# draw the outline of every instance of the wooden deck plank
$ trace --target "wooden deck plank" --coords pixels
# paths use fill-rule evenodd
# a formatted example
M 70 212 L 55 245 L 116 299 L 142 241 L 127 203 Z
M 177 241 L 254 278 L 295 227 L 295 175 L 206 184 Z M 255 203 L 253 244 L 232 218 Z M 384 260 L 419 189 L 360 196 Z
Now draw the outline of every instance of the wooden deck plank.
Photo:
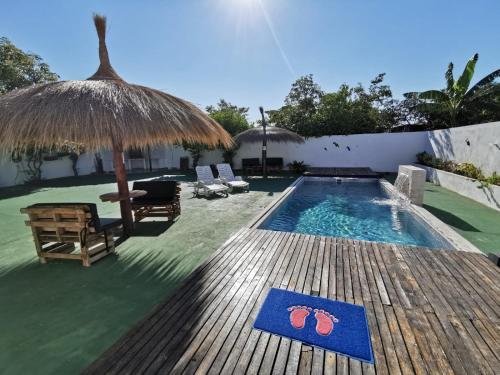
M 231 348 L 223 349 L 216 360 L 219 366 L 213 366 L 211 370 L 213 374 L 221 373 L 226 374 L 233 373 L 239 357 L 244 350 L 246 344 L 250 334 L 257 334 L 258 332 L 252 329 L 253 322 L 255 319 L 260 308 L 260 303 L 252 312 L 246 321 L 241 331 L 234 331 L 232 335 L 238 335 L 235 343 Z M 276 280 L 274 286 L 280 287 L 286 279 L 290 280 L 292 274 L 287 271 L 294 268 L 299 257 L 302 241 L 303 239 L 297 235 L 293 234 L 291 237 L 291 241 L 287 245 L 288 253 L 290 260 L 287 266 L 282 268 L 279 275 Z M 217 369 L 222 365 L 222 370 Z M 267 295 L 263 294 L 263 299 Z
M 267 236 L 258 235 L 248 244 L 245 253 L 249 255 L 240 257 L 226 275 L 222 274 L 223 277 L 213 289 L 209 291 L 208 299 L 208 303 L 201 304 L 197 303 L 186 306 L 184 310 L 180 312 L 176 318 L 170 320 L 159 330 L 155 332 L 155 336 L 160 339 L 151 340 L 148 346 L 142 347 L 141 352 L 144 357 L 139 361 L 134 361 L 136 366 L 129 369 L 130 373 L 146 371 L 151 372 L 168 360 L 173 358 L 173 352 L 179 352 L 182 347 L 187 347 L 205 321 L 210 318 L 214 311 L 223 301 L 227 301 L 228 288 L 238 287 L 243 281 L 240 278 L 245 275 L 260 258 L 263 254 L 261 246 L 270 240 Z
M 336 238 L 327 238 L 325 245 L 326 250 L 329 255 L 328 259 L 329 263 L 329 270 L 327 290 L 327 297 L 330 299 L 336 299 L 336 257 L 337 259 L 336 251 Z M 324 371 L 325 375 L 336 375 L 336 354 L 332 352 L 326 352 L 325 354 Z
M 380 268 L 377 259 L 378 255 L 377 254 L 380 250 L 376 244 L 372 243 L 368 252 L 368 256 L 370 260 L 370 264 L 374 275 L 378 275 L 377 290 L 372 290 L 372 296 L 378 292 L 385 291 L 389 297 L 391 302 L 390 304 L 383 304 L 381 296 L 374 299 L 373 306 L 381 337 L 389 373 L 394 374 L 401 374 L 401 373 L 396 350 L 385 314 L 383 306 L 386 305 L 388 306 L 392 304 L 392 301 L 397 302 L 397 298 L 394 290 L 389 283 L 390 281 L 387 274 L 384 272 L 386 268 Z M 384 290 L 380 288 L 381 282 L 384 286 Z
M 360 256 L 363 260 L 364 270 L 367 282 L 367 288 L 368 295 L 364 296 L 364 303 L 368 319 L 368 322 L 371 333 L 372 347 L 375 360 L 375 368 L 377 372 L 387 374 L 388 370 L 387 362 L 379 328 L 375 314 L 374 303 L 381 303 L 381 299 L 380 294 L 376 292 L 378 288 L 372 268 L 370 259 L 368 254 L 371 249 L 369 243 L 362 241 L 360 248 Z
M 258 303 L 248 304 L 247 310 L 243 314 L 244 317 L 249 315 L 253 311 L 255 316 L 259 309 L 261 304 L 266 296 L 270 286 L 275 286 L 280 283 L 288 264 L 291 260 L 291 258 L 288 254 L 286 247 L 289 241 L 280 243 L 279 251 L 282 255 L 276 264 L 273 272 L 265 283 L 266 288 L 261 288 L 256 291 L 258 295 Z M 231 346 L 231 341 L 227 341 L 223 344 L 226 346 Z M 254 319 L 247 321 L 248 324 L 252 324 Z M 217 367 L 210 370 L 214 373 L 216 372 Z
M 254 307 L 258 308 L 261 304 L 255 305 L 257 299 L 262 302 L 267 292 L 282 268 L 286 268 L 285 260 L 291 260 L 285 247 L 287 243 L 287 238 L 282 237 L 277 247 L 277 253 L 279 253 L 279 258 L 275 261 L 271 261 L 275 264 L 273 268 L 268 268 L 273 272 L 267 272 L 262 276 L 261 276 L 258 284 L 253 288 L 251 296 L 247 302 L 235 311 L 234 317 L 226 323 L 227 328 L 226 332 L 222 331 L 219 334 L 219 341 L 215 340 L 211 345 L 210 350 L 207 354 L 198 368 L 197 373 L 206 373 L 211 366 L 217 355 L 223 345 L 231 346 L 231 341 L 226 340 L 233 327 L 229 325 L 232 321 L 234 326 L 239 318 L 242 322 L 245 319 L 240 319 L 246 317 L 250 314 Z M 235 329 L 240 329 L 241 325 L 237 325 Z
M 207 351 L 213 347 L 216 351 L 224 341 L 242 310 L 251 300 L 253 293 L 262 288 L 273 270 L 273 268 L 268 267 L 268 263 L 276 265 L 281 254 L 281 251 L 264 251 L 264 257 L 255 272 L 250 272 L 243 284 L 239 286 L 236 293 L 232 295 L 231 299 L 227 305 L 219 306 L 220 312 L 212 315 L 210 320 L 206 322 L 196 338 L 190 345 L 175 362 L 170 365 L 166 364 L 160 368 L 161 372 L 175 374 L 183 372 L 188 373 L 195 373 L 200 366 L 201 371 L 207 372 L 211 363 L 210 356 L 206 357 Z M 275 234 L 265 250 L 270 250 L 280 243 L 283 238 L 283 233 Z
M 187 294 L 190 295 L 195 288 L 196 284 L 194 281 L 198 281 L 204 283 L 208 281 L 210 277 L 216 275 L 216 270 L 226 265 L 232 255 L 240 253 L 245 249 L 237 245 L 241 243 L 248 237 L 249 229 L 243 228 L 230 237 L 213 256 L 199 266 L 183 284 L 167 301 L 161 304 L 151 312 L 148 316 L 133 327 L 128 333 L 121 338 L 112 346 L 97 360 L 85 370 L 91 373 L 95 367 L 103 371 L 112 366 L 116 368 L 117 362 L 110 361 L 108 357 L 112 355 L 119 359 L 125 353 L 131 352 L 131 348 L 134 343 L 149 332 L 150 328 L 155 326 L 156 322 L 161 318 L 162 314 L 165 310 L 172 311 L 180 299 Z
M 310 239 L 308 248 L 308 252 L 311 252 L 311 257 L 306 270 L 302 292 L 309 295 L 311 294 L 314 276 L 316 269 L 316 263 L 319 247 L 318 237 L 310 236 Z M 300 353 L 298 373 L 302 374 L 310 374 L 312 370 L 312 365 L 313 347 L 303 344 L 297 341 L 293 341 L 291 349 L 290 356 L 294 356 L 294 349 L 297 348 Z M 294 369 L 290 366 L 287 371 L 291 371 Z
M 416 253 L 413 248 L 406 248 L 401 252 L 405 257 L 409 259 L 409 263 L 412 267 L 412 270 L 416 277 L 423 277 L 420 285 L 425 286 L 424 293 L 430 302 L 435 312 L 435 316 L 441 325 L 441 327 L 436 326 L 434 318 L 432 326 L 438 338 L 442 343 L 441 345 L 445 353 L 450 351 L 457 352 L 462 364 L 455 362 L 453 353 L 448 355 L 456 373 L 462 373 L 464 367 L 467 374 L 474 373 L 479 373 L 479 366 L 475 359 L 471 356 L 470 350 L 466 347 L 451 324 L 449 318 L 455 314 L 452 309 L 443 293 L 447 294 L 445 290 L 438 288 L 438 283 L 434 281 L 431 274 L 425 272 L 425 260 L 421 259 Z M 432 314 L 427 314 L 428 319 L 432 318 Z M 422 348 L 421 351 L 426 352 L 428 348 Z M 442 332 L 444 332 L 446 337 L 443 337 Z M 425 365 L 429 366 L 428 361 Z
M 346 239 L 337 239 L 336 244 L 337 253 L 336 266 L 337 264 L 336 271 L 337 269 L 336 282 L 337 290 L 336 299 L 342 301 L 346 302 L 346 289 L 349 289 L 345 286 L 350 284 L 350 277 L 348 281 L 344 274 L 346 266 L 345 262 L 347 255 L 343 253 L 347 253 Z M 336 359 L 337 373 L 342 374 L 348 373 L 349 367 L 349 359 L 345 356 L 341 356 L 337 355 Z
M 247 338 L 251 331 L 253 322 L 267 293 L 267 288 L 262 288 L 258 297 L 253 305 L 247 304 L 241 316 L 246 317 L 246 319 L 238 319 L 232 328 L 224 343 L 213 360 L 212 365 L 208 372 L 213 374 L 228 373 L 233 370 L 229 361 L 232 354 L 233 358 L 243 350 L 242 340 Z M 289 264 L 295 261 L 297 255 L 294 249 L 298 239 L 294 234 L 289 234 L 281 242 L 280 247 L 288 250 L 281 255 L 285 258 L 282 261 L 280 256 L 279 270 L 275 276 L 274 280 L 269 279 L 268 286 L 277 287 L 281 281 Z M 208 356 L 211 360 L 210 351 L 204 361 L 206 361 Z M 212 344 L 211 351 L 217 350 Z M 288 251 L 291 247 L 292 251 Z M 199 370 L 202 366 L 200 364 Z
M 347 240 L 347 251 L 348 267 L 347 271 L 349 275 L 350 283 L 352 292 L 350 296 L 351 300 L 348 300 L 348 302 L 360 305 L 362 305 L 362 301 L 361 288 L 359 282 L 359 275 L 355 256 L 356 248 L 355 241 L 351 240 Z M 362 362 L 358 360 L 350 358 L 349 361 L 349 373 L 355 375 L 362 375 Z
M 111 373 L 130 374 L 151 373 L 226 374 L 235 373 L 284 374 L 396 374 L 444 374 L 499 373 L 500 325 L 499 321 L 500 272 L 481 255 L 380 244 L 370 242 L 252 229 L 242 229 L 230 238 L 212 257 L 197 268 L 178 290 L 86 369 L 85 373 Z M 271 286 L 363 305 L 366 309 L 376 365 L 371 365 L 265 332 L 256 331 L 251 327 Z
M 260 357 L 265 350 L 263 343 L 269 334 L 254 330 L 252 330 L 246 342 L 242 352 L 236 363 L 234 370 L 235 373 L 242 373 L 246 372 L 255 354 Z M 299 242 L 299 259 L 296 263 L 290 276 L 290 283 L 296 284 L 300 271 L 302 268 L 304 260 L 309 258 L 310 254 L 307 251 L 307 242 L 308 238 L 301 236 L 301 240 Z M 258 353 L 254 353 L 257 349 Z M 292 277 L 293 274 L 297 277 Z M 264 338 L 260 337 L 264 336 Z

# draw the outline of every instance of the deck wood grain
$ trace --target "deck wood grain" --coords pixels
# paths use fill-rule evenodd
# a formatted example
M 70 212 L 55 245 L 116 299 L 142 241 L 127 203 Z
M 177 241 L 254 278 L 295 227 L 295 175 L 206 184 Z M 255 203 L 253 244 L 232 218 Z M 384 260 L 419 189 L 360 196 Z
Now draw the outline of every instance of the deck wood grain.
M 500 373 L 500 270 L 480 254 L 418 248 L 326 237 L 244 228 L 235 234 L 208 260 L 195 270 L 179 288 L 84 371 L 88 374 L 139 374 L 143 373 L 200 374 L 350 374 L 491 374 Z M 367 315 L 375 361 L 372 365 L 288 339 L 253 329 L 252 325 L 271 286 L 366 306 Z

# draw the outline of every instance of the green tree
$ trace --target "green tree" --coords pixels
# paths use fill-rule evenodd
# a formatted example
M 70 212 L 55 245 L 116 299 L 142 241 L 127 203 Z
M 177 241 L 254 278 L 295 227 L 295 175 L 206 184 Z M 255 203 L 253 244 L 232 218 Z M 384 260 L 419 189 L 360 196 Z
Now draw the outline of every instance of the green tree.
M 59 80 L 59 76 L 51 71 L 49 67 L 42 59 L 39 55 L 23 51 L 10 42 L 8 38 L 0 37 L 0 95 L 15 89 L 33 84 L 50 82 Z
M 285 99 L 285 105 L 278 110 L 271 110 L 266 113 L 269 115 L 269 121 L 276 126 L 282 127 L 306 136 L 314 132 L 315 125 L 314 118 L 321 100 L 324 94 L 319 85 L 314 82 L 313 75 L 309 74 L 301 77 L 294 82 L 289 93 Z
M 482 108 L 486 106 L 493 106 L 493 111 L 499 114 L 498 98 L 500 95 L 499 85 L 494 83 L 495 79 L 500 77 L 500 69 L 494 71 L 483 78 L 473 86 L 469 88 L 471 82 L 474 75 L 476 64 L 480 55 L 476 53 L 467 63 L 462 75 L 455 81 L 453 74 L 454 65 L 450 62 L 447 70 L 445 74 L 446 88 L 441 90 L 430 90 L 422 92 L 412 92 L 404 94 L 406 98 L 412 98 L 420 100 L 418 108 L 422 112 L 427 113 L 432 117 L 439 118 L 443 113 L 447 114 L 446 122 L 451 127 L 458 125 L 459 116 L 467 113 L 474 109 Z
M 241 132 L 250 128 L 250 125 L 247 119 L 249 107 L 238 107 L 222 99 L 219 102 L 216 106 L 210 106 L 206 107 L 207 112 L 209 113 L 210 117 L 217 121 L 227 132 L 233 136 Z
M 371 81 L 367 90 L 360 84 L 354 87 L 342 84 L 337 92 L 324 93 L 319 86 L 312 79 L 311 75 L 299 78 L 292 86 L 290 93 L 285 100 L 285 105 L 279 109 L 268 111 L 270 122 L 277 126 L 283 127 L 296 132 L 304 136 L 317 136 L 341 134 L 349 134 L 386 131 L 397 124 L 396 108 L 398 103 L 392 97 L 392 93 L 388 85 L 383 84 L 385 74 L 380 74 Z
M 247 118 L 249 109 L 248 107 L 238 107 L 222 99 L 220 99 L 216 106 L 208 106 L 206 109 L 210 116 L 220 124 L 231 136 L 235 136 L 237 134 L 250 128 L 251 126 L 249 123 Z M 229 149 L 223 148 L 223 161 L 231 164 L 234 156 L 237 150 L 237 146 L 236 145 Z

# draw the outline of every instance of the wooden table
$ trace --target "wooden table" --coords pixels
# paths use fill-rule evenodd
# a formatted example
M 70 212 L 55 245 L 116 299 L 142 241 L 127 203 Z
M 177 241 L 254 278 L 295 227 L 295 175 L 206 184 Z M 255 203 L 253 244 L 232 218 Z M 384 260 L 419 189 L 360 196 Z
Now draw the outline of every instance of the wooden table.
M 113 203 L 121 201 L 130 199 L 131 198 L 135 198 L 146 195 L 148 191 L 142 190 L 131 190 L 128 196 L 120 196 L 118 192 L 113 192 L 100 195 L 99 198 L 104 202 L 109 202 Z

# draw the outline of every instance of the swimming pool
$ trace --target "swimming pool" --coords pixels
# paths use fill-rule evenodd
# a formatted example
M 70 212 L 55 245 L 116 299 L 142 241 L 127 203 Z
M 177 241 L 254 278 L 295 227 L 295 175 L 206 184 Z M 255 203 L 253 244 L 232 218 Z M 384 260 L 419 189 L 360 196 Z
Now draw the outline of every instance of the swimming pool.
M 452 245 L 418 216 L 383 184 L 380 179 L 336 178 L 309 178 L 303 179 L 276 209 L 260 224 L 259 228 L 272 230 L 324 236 L 343 237 L 360 240 L 392 243 L 423 247 L 452 249 Z

